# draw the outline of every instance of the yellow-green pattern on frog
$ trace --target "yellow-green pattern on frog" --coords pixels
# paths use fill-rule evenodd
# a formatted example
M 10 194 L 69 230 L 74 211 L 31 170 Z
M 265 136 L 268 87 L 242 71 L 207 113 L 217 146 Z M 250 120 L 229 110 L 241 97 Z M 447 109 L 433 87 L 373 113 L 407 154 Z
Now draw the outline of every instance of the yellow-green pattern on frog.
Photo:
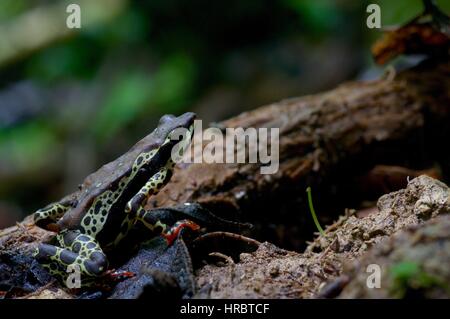
M 157 193 L 170 180 L 174 166 L 171 154 L 175 146 L 182 150 L 188 147 L 192 137 L 195 114 L 186 113 L 178 117 L 167 115 L 162 117 L 157 128 L 150 134 L 140 141 L 126 153 L 114 161 L 105 165 L 85 179 L 78 191 L 34 213 L 34 221 L 38 226 L 58 232 L 51 242 L 40 244 L 35 253 L 35 257 L 53 275 L 63 280 L 68 276 L 67 270 L 69 266 L 78 266 L 82 274 L 89 281 L 106 273 L 108 269 L 108 262 L 105 252 L 115 247 L 125 238 L 136 223 L 140 223 L 147 227 L 153 236 L 163 235 L 170 245 L 182 228 L 198 229 L 198 225 L 189 220 L 181 220 L 171 225 L 166 224 L 164 220 L 155 220 L 150 211 L 146 211 L 143 207 L 149 197 Z

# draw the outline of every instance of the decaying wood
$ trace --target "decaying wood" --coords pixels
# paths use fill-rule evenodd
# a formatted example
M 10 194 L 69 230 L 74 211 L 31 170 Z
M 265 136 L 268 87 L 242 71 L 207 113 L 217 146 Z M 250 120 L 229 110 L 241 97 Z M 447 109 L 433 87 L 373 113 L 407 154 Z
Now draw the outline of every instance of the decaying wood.
M 272 207 L 270 203 L 280 206 L 286 190 L 299 185 L 301 190 L 304 185 L 313 183 L 317 184 L 341 162 L 363 152 L 371 154 L 369 150 L 378 150 L 377 157 L 381 161 L 392 154 L 383 154 L 383 143 L 401 141 L 418 132 L 426 134 L 426 143 L 442 157 L 447 153 L 446 141 L 450 135 L 447 123 L 450 116 L 450 63 L 445 62 L 438 64 L 427 63 L 394 76 L 369 82 L 350 82 L 325 93 L 286 100 L 256 109 L 220 123 L 224 127 L 263 127 L 280 129 L 280 167 L 278 173 L 271 175 L 260 175 L 260 164 L 187 164 L 178 166 L 169 184 L 157 196 L 150 198 L 147 208 L 169 206 L 182 202 L 197 201 L 205 204 L 221 216 L 238 211 L 247 219 L 246 214 L 258 212 L 259 216 L 264 215 L 264 207 Z M 409 145 L 410 149 L 423 145 Z M 413 149 L 411 154 L 418 151 Z M 449 169 L 444 166 L 444 171 Z
M 302 192 L 295 197 L 304 196 L 305 185 L 318 185 L 341 164 L 365 154 L 340 176 L 345 179 L 360 166 L 389 162 L 392 152 L 388 153 L 385 147 L 394 144 L 405 157 L 412 156 L 424 148 L 422 144 L 404 143 L 412 136 L 424 136 L 423 144 L 429 146 L 438 161 L 441 156 L 444 173 L 448 175 L 448 161 L 442 158 L 446 153 L 446 141 L 450 136 L 447 123 L 450 115 L 450 63 L 423 65 L 396 75 L 369 82 L 351 82 L 325 93 L 282 101 L 240 115 L 218 124 L 223 127 L 263 127 L 280 129 L 280 167 L 278 173 L 271 175 L 260 175 L 260 164 L 191 164 L 178 167 L 170 183 L 155 197 L 149 200 L 148 207 L 167 206 L 182 202 L 197 201 L 209 206 L 214 213 L 226 215 L 238 210 L 244 219 L 253 222 L 262 216 L 268 216 L 269 220 L 276 217 L 272 206 L 280 206 L 294 186 Z M 375 157 L 380 162 L 372 162 Z

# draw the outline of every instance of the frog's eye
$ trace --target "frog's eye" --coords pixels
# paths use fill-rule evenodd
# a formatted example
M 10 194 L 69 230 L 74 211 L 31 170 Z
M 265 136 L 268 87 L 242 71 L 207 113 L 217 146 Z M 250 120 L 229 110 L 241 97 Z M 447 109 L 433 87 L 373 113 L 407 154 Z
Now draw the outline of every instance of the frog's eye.
M 171 114 L 167 114 L 163 116 L 162 116 L 159 122 L 159 125 L 157 126 L 161 126 L 167 123 L 174 121 L 175 118 L 177 118 L 173 115 Z
M 173 141 L 190 140 L 192 134 L 193 126 L 192 127 L 192 131 L 190 126 L 189 130 L 188 128 L 180 127 L 175 129 L 170 132 L 167 139 L 165 140 Z
M 162 145 L 165 145 L 170 142 L 172 138 L 171 137 L 172 134 L 169 134 L 165 140 Z

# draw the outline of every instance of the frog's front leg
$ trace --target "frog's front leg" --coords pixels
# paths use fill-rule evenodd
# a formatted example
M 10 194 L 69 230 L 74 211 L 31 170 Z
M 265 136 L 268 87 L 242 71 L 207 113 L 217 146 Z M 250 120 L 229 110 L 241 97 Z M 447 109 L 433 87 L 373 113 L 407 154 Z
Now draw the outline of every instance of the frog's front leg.
M 97 277 L 101 275 L 107 270 L 108 264 L 106 257 L 96 240 L 92 237 L 74 230 L 69 230 L 58 234 L 56 238 L 60 247 L 44 243 L 39 245 L 35 253 L 35 258 L 49 269 L 51 274 L 63 280 L 68 277 L 68 267 L 73 265 L 73 269 L 79 269 L 81 277 Z
M 33 214 L 33 219 L 36 225 L 42 228 L 47 228 L 48 224 L 55 223 L 72 207 L 70 203 L 56 202 L 49 205 L 37 211 Z
M 149 180 L 141 189 L 127 204 L 125 209 L 128 214 L 129 212 L 129 221 L 133 220 L 133 224 L 138 221 L 142 222 L 145 226 L 155 234 L 159 234 L 165 238 L 170 246 L 178 235 L 181 230 L 186 227 L 195 230 L 200 228 L 197 224 L 189 220 L 183 220 L 173 223 L 170 217 L 166 221 L 165 218 L 155 219 L 152 215 L 151 211 L 146 211 L 143 206 L 149 197 L 158 193 L 171 177 L 175 163 L 170 159 L 165 166 L 152 176 Z M 124 223 L 131 225 L 131 223 L 124 221 Z M 170 228 L 167 224 L 172 225 Z M 126 235 L 120 235 L 123 237 Z
M 127 204 L 125 210 L 128 213 L 132 213 L 136 214 L 140 208 L 144 205 L 145 201 L 151 196 L 157 194 L 160 190 L 168 181 L 171 177 L 174 164 L 170 159 L 169 162 L 150 178 L 149 180 L 139 191 Z

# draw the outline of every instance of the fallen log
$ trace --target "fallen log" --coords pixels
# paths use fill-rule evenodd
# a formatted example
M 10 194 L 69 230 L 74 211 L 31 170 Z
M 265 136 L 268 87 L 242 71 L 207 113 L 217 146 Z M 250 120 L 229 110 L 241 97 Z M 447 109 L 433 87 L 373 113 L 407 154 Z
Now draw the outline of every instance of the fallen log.
M 355 203 L 356 188 L 351 188 L 352 179 L 376 164 L 408 164 L 415 168 L 437 162 L 442 170 L 444 178 L 448 178 L 450 169 L 449 155 L 445 143 L 450 135 L 448 123 L 450 114 L 450 64 L 446 62 L 435 63 L 427 62 L 410 70 L 369 82 L 350 82 L 325 93 L 286 100 L 256 109 L 220 123 L 218 127 L 280 128 L 279 171 L 272 175 L 260 175 L 261 164 L 184 164 L 177 167 L 170 183 L 156 196 L 149 200 L 147 208 L 171 206 L 177 203 L 197 201 L 208 207 L 212 212 L 229 220 L 237 216 L 256 225 L 252 237 L 273 242 L 286 248 L 301 249 L 312 236 L 312 224 L 304 203 L 305 188 L 312 185 L 324 200 L 317 203 L 321 209 L 322 222 L 330 222 L 347 207 Z M 9 249 L 32 246 L 52 234 L 38 229 L 27 218 L 23 223 L 0 232 L 0 252 Z M 309 231 L 304 230 L 309 222 Z
M 376 164 L 402 164 L 424 166 L 439 163 L 445 178 L 449 177 L 450 163 L 447 147 L 443 145 L 450 135 L 448 124 L 450 113 L 450 66 L 449 62 L 435 63 L 428 62 L 409 70 L 370 82 L 350 82 L 325 93 L 286 100 L 256 109 L 220 123 L 218 127 L 267 128 L 280 128 L 279 159 L 279 171 L 272 175 L 260 175 L 261 164 L 216 164 L 196 163 L 178 166 L 171 181 L 157 196 L 150 199 L 147 208 L 173 205 L 177 203 L 197 201 L 209 207 L 211 211 L 228 219 L 237 217 L 256 224 L 255 230 L 251 235 L 260 240 L 269 240 L 288 248 L 299 249 L 304 248 L 304 240 L 296 241 L 285 236 L 300 237 L 307 232 L 309 237 L 313 228 L 305 229 L 304 224 L 312 226 L 304 199 L 306 186 L 311 186 L 324 200 L 317 203 L 323 213 L 321 217 L 323 222 L 330 222 L 347 207 L 358 203 L 359 186 L 352 179 Z M 282 229 L 273 228 L 273 224 L 282 225 Z

